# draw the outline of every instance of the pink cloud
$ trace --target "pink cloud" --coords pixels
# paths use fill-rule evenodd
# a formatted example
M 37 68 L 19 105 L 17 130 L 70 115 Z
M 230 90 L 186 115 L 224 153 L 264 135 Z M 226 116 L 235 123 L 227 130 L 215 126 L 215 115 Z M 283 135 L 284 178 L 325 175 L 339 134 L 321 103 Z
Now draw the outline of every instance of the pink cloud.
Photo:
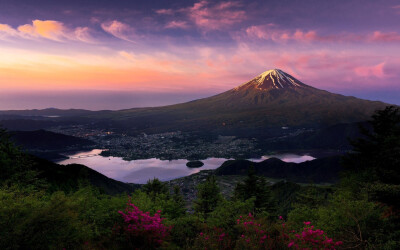
M 91 34 L 91 30 L 87 27 L 77 27 L 74 31 L 74 35 L 75 39 L 86 43 L 97 43 L 97 42 L 93 37 Z
M 41 37 L 46 38 L 50 40 L 60 41 L 64 40 L 67 36 L 66 35 L 67 32 L 65 27 L 64 27 L 63 23 L 57 21 L 49 20 L 34 20 L 31 24 L 27 24 L 19 26 L 17 29 L 22 36 L 33 37 Z
M 6 39 L 10 37 L 13 37 L 18 35 L 18 32 L 10 26 L 6 24 L 0 24 L 0 39 Z
M 274 25 L 268 24 L 270 25 L 265 25 L 251 26 L 246 29 L 245 33 L 248 38 L 253 39 L 270 40 L 279 43 L 291 41 L 304 42 L 333 42 L 337 43 L 352 42 L 376 42 L 391 43 L 400 41 L 400 34 L 396 32 L 386 32 L 376 31 L 372 33 L 368 34 L 353 34 L 349 33 L 343 34 L 321 35 L 314 30 L 304 31 L 300 29 L 295 30 L 291 30 L 279 29 Z
M 171 9 L 161 9 L 154 11 L 158 14 L 173 15 L 175 12 L 175 10 Z
M 279 68 L 294 76 L 305 83 L 318 88 L 332 90 L 342 90 L 363 87 L 372 89 L 378 86 L 395 86 L 400 78 L 397 70 L 400 65 L 400 61 L 395 57 L 387 56 L 386 52 L 382 51 L 382 55 L 378 57 L 374 54 L 361 50 L 352 50 L 348 51 L 338 50 L 310 50 L 301 51 L 294 49 L 287 48 L 283 49 L 277 48 L 273 50 L 267 47 L 251 47 L 243 43 L 238 49 L 234 51 L 230 50 L 220 51 L 210 48 L 205 51 L 201 57 L 201 61 L 203 66 L 209 74 L 210 78 L 217 79 L 226 86 L 235 87 L 238 83 L 247 81 L 258 74 L 269 69 L 275 68 Z M 385 63 L 382 65 L 382 57 L 385 57 Z
M 117 38 L 127 41 L 131 42 L 135 42 L 136 37 L 134 28 L 124 23 L 120 22 L 116 20 L 112 20 L 114 21 L 102 23 L 101 26 L 103 30 Z
M 303 42 L 324 41 L 329 40 L 329 37 L 324 37 L 320 36 L 313 30 L 305 31 L 298 29 L 294 31 L 284 30 L 279 29 L 274 25 L 268 24 L 270 25 L 252 26 L 248 27 L 245 31 L 248 37 L 266 40 L 271 40 L 275 42 L 286 42 L 291 40 Z
M 370 77 L 385 78 L 386 76 L 384 69 L 385 63 L 383 62 L 374 66 L 370 66 L 356 67 L 354 70 L 355 74 L 362 77 Z
M 172 21 L 168 22 L 165 26 L 165 28 L 178 29 L 188 29 L 190 27 L 188 23 L 185 21 Z
M 200 28 L 204 30 L 220 30 L 230 26 L 236 23 L 243 22 L 246 18 L 246 12 L 242 10 L 232 9 L 240 6 L 240 4 L 236 2 L 224 2 L 214 5 L 211 4 L 207 1 L 200 1 L 188 9 L 188 14 L 191 20 Z
M 390 32 L 384 33 L 379 31 L 375 31 L 371 36 L 370 34 L 369 40 L 375 42 L 400 42 L 400 34 L 396 32 Z
M 156 13 L 166 15 L 174 15 L 178 13 L 185 15 L 185 22 L 191 22 L 200 29 L 204 31 L 218 30 L 222 30 L 227 28 L 233 25 L 241 22 L 246 19 L 246 13 L 244 10 L 238 9 L 243 6 L 238 2 L 230 1 L 215 4 L 214 2 L 210 2 L 205 0 L 202 0 L 193 4 L 193 6 L 176 10 L 170 9 L 161 9 L 156 11 Z
M 78 27 L 74 29 L 67 28 L 62 22 L 51 20 L 33 20 L 32 24 L 28 24 L 20 25 L 15 29 L 10 26 L 6 24 L 0 24 L 0 38 L 18 38 L 33 39 L 44 38 L 50 40 L 61 42 L 68 40 L 72 40 L 85 42 L 90 43 L 94 43 L 95 41 L 90 34 L 90 29 L 87 27 Z

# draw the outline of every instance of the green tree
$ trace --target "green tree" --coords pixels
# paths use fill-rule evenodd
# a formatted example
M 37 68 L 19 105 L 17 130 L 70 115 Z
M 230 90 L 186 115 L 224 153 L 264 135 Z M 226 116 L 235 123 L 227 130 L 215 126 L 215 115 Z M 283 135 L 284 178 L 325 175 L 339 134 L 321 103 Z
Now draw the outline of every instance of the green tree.
M 222 200 L 222 197 L 220 193 L 220 190 L 215 177 L 214 175 L 210 175 L 204 183 L 200 184 L 197 189 L 197 199 L 194 203 L 194 208 L 196 212 L 196 213 L 200 214 L 206 218 L 207 218 L 208 214 L 212 212 L 218 205 Z
M 153 201 L 154 201 L 156 197 L 160 195 L 164 195 L 169 196 L 169 191 L 167 185 L 156 178 L 152 179 L 154 180 L 148 180 L 146 184 L 144 186 L 143 184 L 142 190 L 151 197 Z
M 274 216 L 276 211 L 276 203 L 272 196 L 270 188 L 267 183 L 266 179 L 261 176 L 257 176 L 254 167 L 249 168 L 247 177 L 243 183 L 238 183 L 235 189 L 234 193 L 234 197 L 242 201 L 245 201 L 252 198 L 254 199 L 255 212 L 269 212 L 270 216 Z
M 376 111 L 369 123 L 372 129 L 361 128 L 363 137 L 352 142 L 353 148 L 353 152 L 344 157 L 343 164 L 346 171 L 342 183 L 345 186 L 350 188 L 355 192 L 359 192 L 368 191 L 370 198 L 383 203 L 391 207 L 398 213 L 400 210 L 400 109 L 390 106 L 382 110 Z
M 0 128 L 0 185 L 6 185 L 8 186 L 13 185 L 22 184 L 26 186 L 37 184 L 36 181 L 37 172 L 32 169 L 32 164 L 28 157 L 17 147 L 10 141 L 8 133 L 3 129 Z
M 173 205 L 172 208 L 174 214 L 170 216 L 173 218 L 176 218 L 181 216 L 185 214 L 186 210 L 185 206 L 185 202 L 179 186 L 175 184 L 172 198 Z

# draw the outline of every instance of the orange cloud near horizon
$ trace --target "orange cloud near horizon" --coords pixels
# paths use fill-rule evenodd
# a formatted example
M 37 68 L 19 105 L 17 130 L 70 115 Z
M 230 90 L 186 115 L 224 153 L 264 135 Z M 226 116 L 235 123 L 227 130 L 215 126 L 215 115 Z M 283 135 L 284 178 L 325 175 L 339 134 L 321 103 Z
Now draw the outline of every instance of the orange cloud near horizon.
M 280 68 L 307 84 L 324 89 L 328 88 L 339 89 L 348 88 L 349 83 L 361 84 L 365 87 L 372 86 L 378 82 L 390 86 L 394 81 L 380 81 L 384 79 L 389 79 L 393 74 L 388 73 L 395 65 L 399 65 L 400 61 L 387 56 L 383 59 L 369 55 L 364 51 L 340 52 L 327 50 L 307 51 L 272 51 L 267 48 L 254 50 L 250 47 L 243 45 L 234 50 L 209 47 L 193 47 L 188 53 L 187 48 L 175 48 L 170 51 L 132 52 L 126 50 L 108 49 L 101 48 L 91 51 L 76 50 L 72 47 L 70 51 L 59 50 L 59 54 L 31 49 L 0 48 L 0 90 L 94 90 L 172 92 L 221 92 L 237 86 L 263 72 L 272 68 Z M 340 73 L 340 78 L 335 77 Z
M 111 55 L 73 55 L 69 56 L 48 54 L 36 52 L 29 52 L 22 50 L 4 50 L 0 49 L 0 76 L 1 82 L 0 89 L 7 90 L 57 90 L 78 89 L 113 90 L 132 90 L 162 92 L 180 91 L 188 88 L 188 79 L 190 79 L 191 90 L 196 90 L 196 84 L 202 88 L 208 88 L 203 79 L 194 76 L 198 76 L 198 72 L 187 70 L 186 72 L 178 66 L 185 63 L 177 59 L 173 60 L 168 60 L 159 56 L 150 57 L 152 56 L 134 55 L 124 51 Z
M 32 24 L 25 24 L 21 25 L 14 29 L 14 28 L 7 24 L 0 24 L 0 38 L 5 40 L 10 39 L 16 39 L 20 38 L 25 39 L 38 39 L 42 38 L 58 42 L 63 42 L 69 40 L 78 41 L 88 43 L 96 43 L 95 39 L 90 35 L 90 29 L 87 27 L 77 27 L 72 29 L 65 26 L 65 24 L 61 22 L 52 20 L 32 20 Z

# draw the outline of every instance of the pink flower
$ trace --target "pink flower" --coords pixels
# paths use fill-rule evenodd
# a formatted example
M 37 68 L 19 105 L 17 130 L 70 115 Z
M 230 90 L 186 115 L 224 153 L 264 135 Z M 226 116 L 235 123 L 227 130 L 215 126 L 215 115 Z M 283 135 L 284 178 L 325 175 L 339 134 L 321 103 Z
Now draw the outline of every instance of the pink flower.
M 160 245 L 168 234 L 171 228 L 172 227 L 167 227 L 162 224 L 163 218 L 160 217 L 160 211 L 151 216 L 149 212 L 144 212 L 130 202 L 129 202 L 125 212 L 119 211 L 124 220 L 125 224 L 124 230 L 132 237 L 147 238 L 151 242 L 156 245 Z
M 304 222 L 305 225 L 310 225 L 312 223 L 310 222 Z

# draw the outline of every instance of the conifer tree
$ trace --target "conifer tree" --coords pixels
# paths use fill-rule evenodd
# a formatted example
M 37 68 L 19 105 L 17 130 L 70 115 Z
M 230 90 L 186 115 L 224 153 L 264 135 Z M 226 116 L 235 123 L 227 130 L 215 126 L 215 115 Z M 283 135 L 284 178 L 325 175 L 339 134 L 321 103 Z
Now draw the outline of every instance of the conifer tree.
M 247 200 L 251 198 L 255 198 L 255 206 L 256 212 L 261 212 L 265 211 L 273 215 L 276 211 L 276 202 L 273 200 L 270 188 L 269 187 L 265 178 L 261 176 L 257 176 L 254 167 L 250 167 L 248 170 L 248 174 L 247 177 L 243 183 L 238 183 L 235 189 L 234 196 L 236 198 L 243 201 Z
M 369 123 L 372 129 L 361 128 L 363 137 L 351 142 L 353 147 L 353 152 L 344 157 L 344 166 L 347 171 L 345 177 L 344 184 L 350 186 L 355 190 L 363 190 L 368 192 L 373 199 L 395 207 L 398 211 L 400 208 L 400 109 L 390 105 L 383 110 L 376 111 Z
M 198 186 L 197 197 L 197 199 L 194 204 L 194 208 L 196 212 L 196 213 L 200 214 L 204 216 L 204 218 L 207 218 L 208 214 L 212 212 L 218 205 L 222 199 L 222 197 L 220 193 L 220 190 L 215 177 L 216 176 L 212 175 L 207 178 L 206 182 L 203 183 Z
M 155 178 L 152 180 L 148 180 L 146 184 L 142 186 L 143 191 L 149 195 L 152 199 L 154 201 L 156 197 L 162 194 L 167 196 L 168 197 L 169 196 L 169 192 L 168 188 L 165 183 L 161 182 L 159 179 Z

